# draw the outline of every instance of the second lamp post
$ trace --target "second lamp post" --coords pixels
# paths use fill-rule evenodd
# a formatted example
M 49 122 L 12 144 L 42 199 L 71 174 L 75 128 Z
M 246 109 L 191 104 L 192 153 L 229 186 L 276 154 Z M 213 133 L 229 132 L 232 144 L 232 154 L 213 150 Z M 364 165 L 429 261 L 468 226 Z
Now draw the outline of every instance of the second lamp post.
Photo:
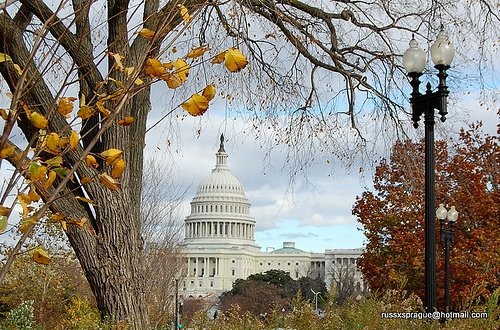
M 455 206 L 451 206 L 450 210 L 448 212 L 442 203 L 436 211 L 436 216 L 440 222 L 440 233 L 441 243 L 443 244 L 445 261 L 444 259 L 445 291 L 445 311 L 448 312 L 450 304 L 450 250 L 453 245 L 455 241 L 455 237 L 454 233 L 455 229 L 455 224 L 458 218 L 458 213 L 455 208 Z
M 438 72 L 439 84 L 436 91 L 432 92 L 431 85 L 427 82 L 425 94 L 421 94 L 419 90 L 420 82 L 419 78 L 425 68 L 426 58 L 425 54 L 419 47 L 414 38 L 410 41 L 410 48 L 403 54 L 403 64 L 411 80 L 412 91 L 410 101 L 412 105 L 412 119 L 414 127 L 417 128 L 420 117 L 424 114 L 425 134 L 425 224 L 424 228 L 425 234 L 425 307 L 427 312 L 434 312 L 436 307 L 436 293 L 437 289 L 436 278 L 436 242 L 435 205 L 435 171 L 434 138 L 435 110 L 438 110 L 441 121 L 445 121 L 447 113 L 447 97 L 449 93 L 446 83 L 447 72 L 454 57 L 454 49 L 445 32 L 442 28 L 431 48 L 431 58 Z

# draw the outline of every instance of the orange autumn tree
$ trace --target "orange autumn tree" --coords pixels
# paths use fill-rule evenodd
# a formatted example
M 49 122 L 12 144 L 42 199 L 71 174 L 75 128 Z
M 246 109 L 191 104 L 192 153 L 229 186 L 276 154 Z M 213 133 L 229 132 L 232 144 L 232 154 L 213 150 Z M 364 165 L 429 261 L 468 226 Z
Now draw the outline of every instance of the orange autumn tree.
M 451 251 L 451 303 L 458 309 L 473 298 L 485 298 L 500 285 L 500 249 L 498 235 L 500 228 L 500 188 L 499 184 L 500 154 L 499 136 L 483 135 L 480 123 L 461 130 L 458 142 L 437 141 L 435 150 L 436 158 L 436 201 L 448 206 L 455 205 L 459 213 L 455 234 L 455 244 Z M 352 212 L 363 226 L 368 243 L 359 263 L 361 269 L 372 290 L 384 290 L 394 288 L 409 290 L 423 297 L 424 287 L 424 142 L 403 141 L 395 144 L 389 160 L 382 160 L 376 169 L 374 180 L 374 191 L 365 191 L 356 201 Z M 437 223 L 437 257 L 438 303 L 442 304 L 444 293 L 444 259 Z

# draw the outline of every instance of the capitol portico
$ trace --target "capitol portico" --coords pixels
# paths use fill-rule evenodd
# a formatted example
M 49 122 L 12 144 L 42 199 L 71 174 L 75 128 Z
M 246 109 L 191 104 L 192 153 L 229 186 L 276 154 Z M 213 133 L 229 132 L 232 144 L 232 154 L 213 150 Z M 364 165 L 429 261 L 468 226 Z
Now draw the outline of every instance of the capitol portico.
M 306 252 L 296 248 L 294 242 L 283 242 L 283 248 L 268 252 L 261 252 L 261 248 L 255 243 L 255 219 L 251 217 L 250 201 L 246 198 L 242 183 L 231 172 L 227 164 L 228 155 L 224 148 L 224 139 L 221 135 L 221 143 L 216 155 L 216 164 L 214 169 L 200 184 L 196 194 L 191 203 L 190 215 L 185 218 L 185 240 L 180 244 L 185 261 L 180 291 L 183 296 L 203 297 L 210 295 L 218 295 L 232 288 L 234 281 L 239 278 L 245 279 L 252 274 L 264 272 L 273 269 L 283 270 L 295 279 L 306 276 L 323 278 L 328 286 L 332 283 L 334 274 L 333 269 L 340 267 L 352 266 L 354 277 L 358 286 L 362 286 L 361 275 L 355 266 L 362 249 L 327 250 L 323 253 Z

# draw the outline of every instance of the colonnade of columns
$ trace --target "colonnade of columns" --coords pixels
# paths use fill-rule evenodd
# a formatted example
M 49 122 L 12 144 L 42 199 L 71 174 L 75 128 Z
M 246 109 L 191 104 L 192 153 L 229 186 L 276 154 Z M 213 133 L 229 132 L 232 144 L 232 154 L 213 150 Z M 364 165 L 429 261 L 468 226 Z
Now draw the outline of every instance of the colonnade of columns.
M 220 267 L 220 258 L 216 257 L 189 257 L 188 260 L 188 276 L 195 277 L 213 277 L 219 275 Z
M 226 237 L 250 239 L 254 239 L 254 225 L 245 223 L 236 222 L 214 221 L 196 221 L 194 222 L 189 222 L 185 224 L 185 235 L 187 238 L 210 237 Z

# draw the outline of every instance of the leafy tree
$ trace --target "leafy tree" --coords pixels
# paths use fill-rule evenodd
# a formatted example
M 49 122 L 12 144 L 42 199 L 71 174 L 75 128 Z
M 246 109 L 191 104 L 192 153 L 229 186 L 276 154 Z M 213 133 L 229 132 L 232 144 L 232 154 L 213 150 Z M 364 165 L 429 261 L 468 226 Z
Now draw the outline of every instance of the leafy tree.
M 442 5 L 431 0 L 414 6 L 388 5 L 384 2 L 339 2 L 325 8 L 298 1 L 232 1 L 219 3 L 195 0 L 177 1 L 82 0 L 45 2 L 38 0 L 3 1 L 2 8 L 11 5 L 0 14 L 0 72 L 10 92 L 9 105 L 0 113 L 5 122 L 0 144 L 0 156 L 15 168 L 2 193 L 1 229 L 8 227 L 12 209 L 18 203 L 23 209 L 21 223 L 15 226 L 23 233 L 0 272 L 0 282 L 4 281 L 9 267 L 40 219 L 51 209 L 53 220 L 64 228 L 97 301 L 101 316 L 143 330 L 148 324 L 140 214 L 144 145 L 153 83 L 159 81 L 180 92 L 170 94 L 172 109 L 165 116 L 171 115 L 179 105 L 191 115 L 202 115 L 216 94 L 214 83 L 225 86 L 230 73 L 243 70 L 248 62 L 242 51 L 249 55 L 253 70 L 243 73 L 242 83 L 219 93 L 229 99 L 243 90 L 248 92 L 248 104 L 257 127 L 276 127 L 275 141 L 297 147 L 297 141 L 311 141 L 304 148 L 318 150 L 329 149 L 341 157 L 347 157 L 364 144 L 357 118 L 360 109 L 384 109 L 382 118 L 397 122 L 399 106 L 391 97 L 394 92 L 399 96 L 400 62 L 394 60 L 394 54 L 400 54 L 399 35 L 415 32 L 424 38 L 433 29 L 434 14 Z M 476 30 L 482 58 L 488 57 L 486 44 L 492 37 L 496 41 L 498 27 L 495 3 L 462 0 L 446 6 L 478 9 L 465 17 L 460 10 L 440 10 L 440 18 L 459 35 L 467 35 Z M 35 261 L 45 264 L 50 263 L 50 257 L 42 246 L 34 250 Z M 185 84 L 189 76 L 203 77 L 209 85 Z M 224 64 L 229 72 L 208 68 L 208 61 Z M 200 60 L 211 46 L 210 59 Z M 337 132 L 347 126 L 353 134 Z M 44 205 L 37 209 L 32 208 L 41 199 Z
M 457 307 L 477 297 L 484 298 L 500 285 L 500 256 L 497 235 L 500 228 L 500 197 L 499 182 L 500 154 L 499 135 L 493 136 L 482 133 L 480 124 L 473 124 L 468 130 L 462 129 L 458 142 L 450 143 L 439 141 L 436 145 L 436 201 L 449 206 L 455 205 L 459 215 L 455 231 L 455 244 L 451 252 L 451 302 Z M 364 228 L 368 243 L 359 263 L 361 270 L 371 289 L 382 290 L 398 287 L 413 291 L 422 297 L 424 288 L 424 262 L 423 258 L 424 220 L 424 144 L 404 140 L 394 145 L 390 160 L 382 160 L 376 169 L 374 181 L 374 191 L 367 191 L 357 198 L 353 211 Z M 438 257 L 438 281 L 444 281 L 442 249 L 437 245 Z M 442 301 L 444 284 L 438 283 L 438 299 Z M 439 233 L 435 234 L 439 245 Z
M 320 293 L 318 297 L 318 306 L 322 306 L 325 304 L 328 293 L 325 282 L 320 278 L 302 277 L 297 280 L 299 287 L 300 295 L 308 301 L 312 303 L 315 302 L 315 296 L 312 290 Z

